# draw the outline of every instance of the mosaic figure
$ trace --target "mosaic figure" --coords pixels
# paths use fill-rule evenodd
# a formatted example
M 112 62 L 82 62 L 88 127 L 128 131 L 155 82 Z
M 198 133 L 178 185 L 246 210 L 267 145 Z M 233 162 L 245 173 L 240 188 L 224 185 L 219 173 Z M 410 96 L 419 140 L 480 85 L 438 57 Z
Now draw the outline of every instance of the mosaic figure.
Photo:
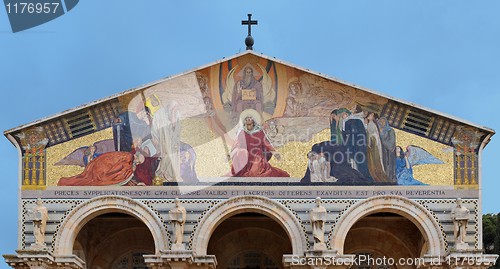
M 279 161 L 281 158 L 279 154 L 270 143 L 261 127 L 261 118 L 259 113 L 251 108 L 242 112 L 240 116 L 240 119 L 243 125 L 242 128 L 237 135 L 235 143 L 232 148 L 231 153 L 232 159 L 231 176 L 240 177 L 289 177 L 288 173 L 278 168 L 272 167 L 268 161 L 274 155 Z

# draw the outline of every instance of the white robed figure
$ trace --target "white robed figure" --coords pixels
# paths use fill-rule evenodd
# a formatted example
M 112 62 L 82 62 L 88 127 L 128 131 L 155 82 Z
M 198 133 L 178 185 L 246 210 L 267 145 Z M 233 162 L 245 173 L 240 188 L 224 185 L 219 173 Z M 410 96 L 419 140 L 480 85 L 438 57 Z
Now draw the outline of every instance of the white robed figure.
M 308 153 L 308 166 L 310 173 L 311 182 L 323 182 L 323 176 L 322 171 L 323 173 L 322 167 L 320 163 L 318 154 L 312 151 Z
M 36 202 L 36 207 L 31 210 L 32 217 L 33 223 L 33 231 L 35 239 L 35 243 L 31 245 L 31 248 L 37 249 L 46 247 L 45 240 L 45 234 L 48 217 L 48 212 L 47 208 L 43 204 L 43 202 L 39 197 Z
M 177 102 L 170 100 L 165 105 L 161 104 L 159 109 L 157 109 L 153 116 L 151 133 L 154 142 L 160 154 L 160 161 L 154 176 L 162 181 L 174 182 L 175 181 L 182 181 L 180 174 L 180 133 L 181 127 L 179 123 L 180 117 Z
M 316 250 L 326 250 L 326 246 L 324 238 L 324 225 L 326 218 L 326 209 L 321 204 L 321 197 L 315 198 L 316 206 L 311 210 L 309 215 L 312 228 L 312 232 L 314 240 L 314 244 L 313 249 Z
M 173 226 L 174 243 L 172 247 L 173 250 L 177 249 L 184 249 L 183 240 L 184 229 L 184 225 L 186 220 L 186 210 L 180 203 L 180 201 L 177 197 L 175 200 L 175 207 L 169 211 L 169 217 L 171 222 Z
M 465 242 L 467 226 L 469 218 L 469 213 L 471 212 L 467 208 L 462 205 L 462 199 L 457 197 L 456 202 L 456 207 L 453 208 L 451 212 L 451 218 L 453 222 L 454 226 L 454 237 L 456 245 L 455 246 L 456 249 L 462 249 L 467 248 L 468 244 Z

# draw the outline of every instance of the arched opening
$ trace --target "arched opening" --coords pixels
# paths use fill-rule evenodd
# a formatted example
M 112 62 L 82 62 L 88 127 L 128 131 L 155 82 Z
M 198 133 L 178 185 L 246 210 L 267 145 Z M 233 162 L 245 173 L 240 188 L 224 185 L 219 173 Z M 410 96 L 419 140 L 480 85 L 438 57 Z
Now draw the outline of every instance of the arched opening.
M 155 253 L 155 245 L 153 236 L 147 226 L 140 220 L 127 214 L 119 213 L 107 213 L 95 217 L 84 225 L 77 235 L 73 247 L 73 254 L 78 256 L 86 263 L 86 268 L 101 269 L 127 269 L 138 268 L 143 269 L 147 268 L 142 255 Z
M 291 240 L 292 249 L 291 253 L 295 255 L 303 255 L 306 248 L 306 237 L 297 219 L 291 211 L 281 204 L 266 197 L 249 195 L 250 196 L 238 196 L 231 198 L 219 203 L 209 210 L 199 223 L 198 227 L 195 231 L 193 237 L 193 250 L 196 255 L 207 255 L 208 245 L 216 228 L 227 219 L 236 215 L 246 213 L 251 213 L 260 214 L 269 218 L 278 224 L 286 233 Z
M 209 240 L 207 253 L 216 256 L 218 263 L 217 268 L 227 269 L 252 268 L 259 268 L 274 269 L 283 268 L 282 261 L 283 255 L 292 253 L 292 245 L 289 237 L 281 225 L 274 220 L 262 214 L 249 212 L 234 215 L 223 221 L 214 231 Z
M 358 220 L 350 229 L 344 241 L 344 253 L 349 254 L 356 254 L 358 257 L 358 263 L 352 268 L 375 269 L 417 268 L 415 263 L 422 254 L 427 252 L 428 246 L 424 237 L 417 226 L 412 222 L 406 218 L 398 214 L 387 212 L 379 212 L 364 217 Z
M 437 257 L 445 254 L 444 238 L 441 232 L 440 226 L 427 209 L 421 205 L 407 198 L 399 196 L 385 195 L 387 196 L 375 196 L 359 202 L 354 205 L 344 212 L 334 227 L 331 237 L 330 245 L 332 249 L 340 254 L 346 254 L 344 247 L 348 232 L 352 229 L 353 225 L 357 223 L 365 217 L 379 213 L 387 214 L 391 213 L 402 217 L 410 222 L 418 229 L 419 233 L 423 238 L 425 242 L 418 257 L 422 257 L 426 255 Z M 382 236 L 380 240 L 386 240 Z
M 83 247 L 76 239 L 77 236 L 86 224 L 100 216 L 111 213 L 116 214 L 121 213 L 143 223 L 148 229 L 154 240 L 154 253 L 157 254 L 168 249 L 169 236 L 164 228 L 162 222 L 150 208 L 139 202 L 130 198 L 122 196 L 108 195 L 110 196 L 100 196 L 86 201 L 79 205 L 70 212 L 62 223 L 57 232 L 53 255 L 56 257 L 66 257 L 78 254 Z

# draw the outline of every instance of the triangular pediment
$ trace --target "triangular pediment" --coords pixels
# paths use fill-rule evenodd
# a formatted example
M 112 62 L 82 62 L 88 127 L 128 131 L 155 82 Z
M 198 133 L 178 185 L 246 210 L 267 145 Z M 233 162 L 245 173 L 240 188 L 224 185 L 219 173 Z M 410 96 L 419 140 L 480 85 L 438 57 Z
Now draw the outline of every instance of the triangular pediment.
M 250 115 L 258 126 L 249 135 L 261 130 L 268 149 L 280 151 L 287 161 L 281 161 L 273 158 L 263 163 L 277 168 L 262 174 L 245 174 L 245 178 L 286 176 L 311 180 L 312 162 L 340 150 L 330 144 L 344 146 L 341 151 L 350 150 L 350 143 L 363 143 L 365 148 L 377 147 L 376 151 L 363 153 L 379 168 L 361 168 L 356 166 L 368 164 L 366 160 L 356 164 L 352 157 L 345 161 L 352 166 L 347 174 L 354 178 L 366 173 L 364 184 L 380 183 L 396 184 L 396 176 L 385 171 L 395 167 L 383 168 L 385 156 L 412 151 L 423 155 L 414 158 L 425 158 L 422 164 L 435 165 L 449 176 L 442 185 L 454 184 L 457 180 L 456 156 L 471 152 L 476 155 L 480 147 L 485 145 L 493 134 L 493 130 L 404 101 L 251 51 L 247 51 L 201 67 L 169 77 L 6 131 L 5 135 L 22 149 L 24 154 L 41 150 L 47 153 L 51 163 L 47 164 L 52 171 L 48 179 L 54 185 L 59 184 L 61 179 L 75 172 L 61 172 L 61 166 L 85 167 L 90 160 L 83 161 L 86 150 L 94 145 L 98 150 L 128 152 L 144 151 L 143 155 L 151 158 L 161 156 L 165 144 L 181 154 L 174 163 L 178 171 L 182 165 L 191 165 L 191 172 L 208 179 L 223 176 L 238 176 L 233 150 L 241 134 L 245 132 L 245 118 Z M 334 182 L 343 181 L 341 173 L 323 176 Z M 362 142 L 351 140 L 360 130 L 364 137 Z M 463 184 L 464 178 L 473 183 L 473 177 L 462 174 L 459 179 Z M 263 158 L 268 158 L 277 152 L 264 152 Z M 148 184 L 152 184 L 154 174 L 149 174 Z M 196 155 L 197 169 L 191 162 Z M 159 128 L 168 128 L 162 133 Z M 384 149 L 384 143 L 391 143 Z M 172 146 L 171 141 L 179 141 Z
M 194 69 L 118 93 L 114 95 L 83 105 L 65 111 L 36 121 L 13 128 L 4 132 L 5 135 L 12 134 L 24 129 L 49 122 L 62 117 L 70 118 L 88 109 L 113 106 L 113 100 L 127 96 L 178 78 L 193 73 L 197 74 L 214 72 L 208 70 L 220 69 L 220 84 L 226 83 L 229 70 L 222 70 L 226 67 L 236 67 L 238 72 L 234 72 L 236 77 L 241 77 L 241 69 L 245 67 L 237 62 L 248 61 L 245 66 L 252 66 L 251 62 L 270 63 L 275 67 L 278 66 L 287 73 L 276 76 L 272 82 L 278 84 L 273 86 L 278 93 L 288 94 L 287 84 L 301 83 L 300 77 L 308 83 L 305 87 L 322 88 L 324 92 L 333 91 L 333 95 L 316 97 L 326 99 L 342 92 L 351 92 L 359 97 L 354 101 L 363 103 L 362 98 L 372 98 L 374 102 L 363 102 L 367 106 L 373 105 L 369 109 L 376 111 L 382 116 L 390 116 L 391 126 L 426 136 L 439 142 L 450 143 L 450 137 L 441 139 L 441 134 L 427 135 L 432 132 L 433 124 L 439 125 L 443 122 L 448 122 L 453 126 L 467 126 L 485 134 L 494 134 L 494 129 L 478 125 L 456 117 L 406 101 L 379 93 L 374 91 L 336 78 L 276 59 L 254 51 L 248 50 L 243 52 Z M 314 107 L 309 113 L 318 114 L 314 112 L 324 109 L 327 111 L 345 105 L 332 98 L 332 103 L 337 102 L 329 106 Z M 222 102 L 227 102 L 224 89 L 220 97 Z M 255 75 L 262 77 L 262 71 L 258 70 Z M 377 101 L 383 103 L 383 107 L 378 107 Z M 216 85 L 221 89 L 228 85 Z M 280 112 L 273 116 L 281 117 Z M 317 80 L 311 85 L 310 80 Z M 289 109 L 288 114 L 294 114 Z M 414 118 L 414 125 L 410 122 Z M 273 69 L 267 72 L 275 72 Z M 117 110 L 116 106 L 111 108 Z M 411 120 L 406 122 L 406 118 Z

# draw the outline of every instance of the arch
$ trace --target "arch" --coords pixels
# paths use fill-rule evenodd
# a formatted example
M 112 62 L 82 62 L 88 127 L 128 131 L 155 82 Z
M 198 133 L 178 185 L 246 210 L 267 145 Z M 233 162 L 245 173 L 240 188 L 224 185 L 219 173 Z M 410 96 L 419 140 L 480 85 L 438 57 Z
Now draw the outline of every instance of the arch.
M 144 223 L 152 234 L 155 246 L 155 250 L 156 254 L 168 250 L 168 235 L 161 221 L 150 208 L 143 204 L 128 197 L 112 195 L 93 198 L 79 205 L 70 212 L 63 222 L 58 230 L 58 234 L 55 241 L 55 245 L 53 250 L 54 256 L 65 256 L 72 255 L 73 248 L 73 244 L 80 230 L 91 220 L 100 215 L 108 213 L 123 213 L 135 217 Z
M 407 252 L 408 253 L 412 253 L 412 250 L 408 248 L 408 245 L 399 237 L 393 233 L 391 231 L 378 228 L 368 227 L 364 227 L 360 228 L 354 228 L 349 230 L 352 232 L 356 232 L 356 233 L 368 231 L 373 231 L 373 232 L 382 234 L 388 237 L 397 243 L 398 243 L 402 246 L 403 250 Z M 370 249 L 381 253 L 383 252 L 379 249 Z M 368 249 L 368 246 L 365 246 L 366 249 Z
M 147 234 L 146 230 L 142 228 L 134 227 L 135 228 L 123 229 L 110 235 L 106 239 L 107 242 L 118 245 L 119 247 L 111 247 L 105 244 L 101 244 L 98 246 L 92 248 L 102 256 L 103 253 L 111 253 L 112 257 L 116 257 L 116 254 L 120 254 L 120 251 L 131 252 L 140 249 L 140 251 L 145 252 L 151 254 L 152 251 L 151 246 L 148 240 L 150 239 L 151 233 Z M 135 239 L 133 245 L 128 245 L 126 241 L 122 241 L 124 237 L 135 233 L 141 238 Z
M 215 255 L 218 263 L 218 268 L 244 268 L 252 264 L 251 268 L 257 266 L 257 260 L 260 260 L 260 268 L 266 267 L 263 260 L 257 259 L 252 262 L 246 259 L 245 255 L 252 253 L 256 256 L 265 257 L 275 265 L 268 264 L 268 267 L 279 267 L 282 263 L 283 255 L 292 253 L 291 241 L 282 226 L 272 219 L 261 214 L 257 214 L 259 219 L 245 218 L 247 219 L 231 220 L 239 215 L 232 216 L 221 223 L 215 230 L 210 238 L 206 254 Z M 263 216 L 265 220 L 261 219 Z M 234 263 L 229 262 L 234 261 Z
M 434 256 L 441 256 L 445 254 L 445 250 L 444 239 L 439 225 L 430 213 L 421 205 L 407 198 L 401 196 L 385 195 L 383 196 L 376 196 L 360 201 L 344 212 L 335 226 L 330 243 L 332 249 L 338 251 L 339 254 L 344 254 L 344 245 L 347 234 L 352 226 L 359 220 L 364 217 L 375 213 L 384 212 L 394 213 L 402 216 L 411 221 L 420 231 L 429 247 L 426 254 Z
M 268 217 L 280 224 L 287 234 L 291 242 L 293 255 L 303 255 L 306 248 L 306 238 L 303 232 L 300 224 L 292 212 L 281 204 L 268 198 L 261 196 L 248 196 L 236 196 L 220 203 L 211 208 L 199 223 L 199 225 L 194 234 L 193 239 L 192 249 L 196 255 L 206 255 L 210 238 L 217 227 L 225 220 L 234 215 L 248 212 L 259 213 Z
M 131 256 L 132 254 L 137 253 L 145 253 L 149 252 L 145 249 L 138 249 L 134 250 L 130 250 L 121 255 L 116 258 L 111 262 L 111 267 L 109 268 L 116 268 L 118 263 L 124 258 L 127 257 L 127 258 Z

